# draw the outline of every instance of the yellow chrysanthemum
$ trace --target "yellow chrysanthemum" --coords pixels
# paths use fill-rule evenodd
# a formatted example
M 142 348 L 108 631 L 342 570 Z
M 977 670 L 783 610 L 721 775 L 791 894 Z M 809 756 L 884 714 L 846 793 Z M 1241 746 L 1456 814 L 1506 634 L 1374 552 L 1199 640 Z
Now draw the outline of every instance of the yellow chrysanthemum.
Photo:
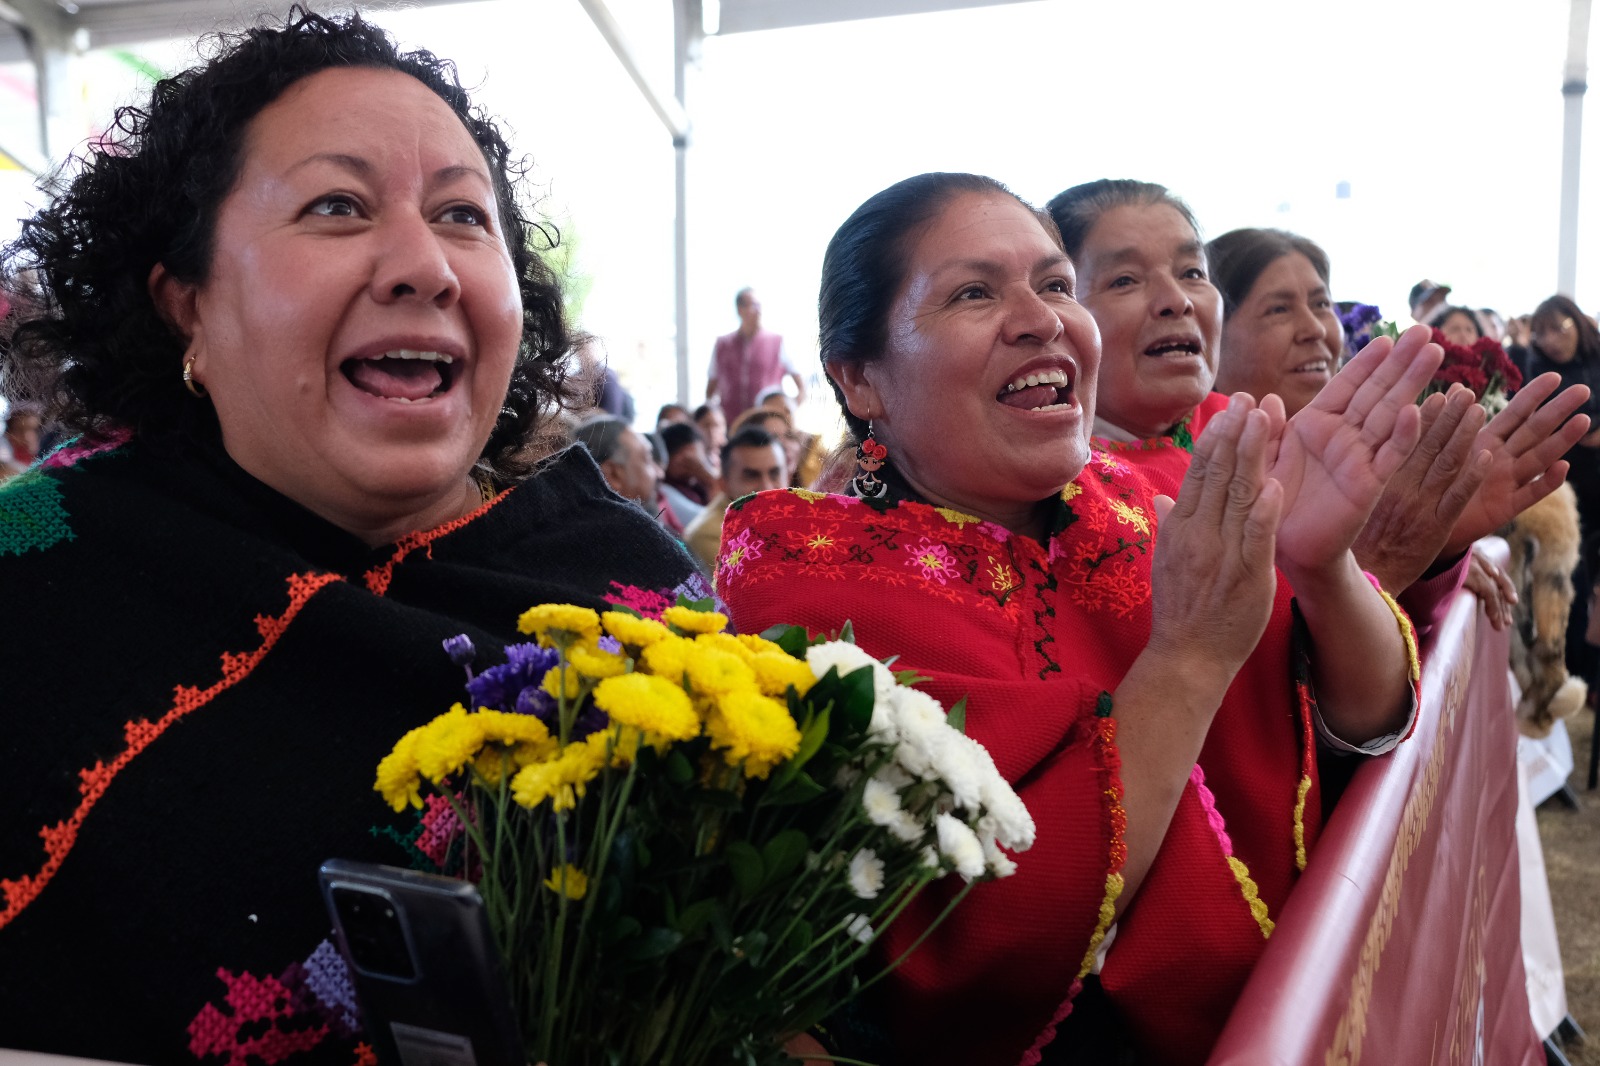
M 569 604 L 543 604 L 525 611 L 518 620 L 518 628 L 521 633 L 536 636 L 542 645 L 562 647 L 577 641 L 592 641 L 598 638 L 600 631 L 599 615 L 591 609 Z
M 748 649 L 754 654 L 774 653 L 785 654 L 781 646 L 772 641 L 758 635 L 744 634 L 738 634 L 733 638 L 742 646 Z
M 448 775 L 459 772 L 481 749 L 485 741 L 485 735 L 477 715 L 469 714 L 459 702 L 447 713 L 436 718 L 425 726 L 414 744 L 418 769 L 425 778 L 437 785 Z
M 772 768 L 792 756 L 798 749 L 801 737 L 795 722 L 783 704 L 771 698 L 751 692 L 735 692 L 718 699 L 716 711 L 707 718 L 706 730 L 715 748 L 723 749 L 724 760 L 731 766 L 741 766 L 746 777 L 766 777 Z
M 755 656 L 754 667 L 758 685 L 762 694 L 775 697 L 784 695 L 788 687 L 794 687 L 798 695 L 804 696 L 815 683 L 816 679 L 808 664 L 779 650 L 775 653 L 765 653 Z
M 551 760 L 532 764 L 521 769 L 512 780 L 512 798 L 523 807 L 533 810 L 548 798 L 556 811 L 571 809 L 585 793 L 587 784 L 603 769 L 604 757 L 585 744 L 571 744 L 561 750 L 559 756 Z
M 627 668 L 627 660 L 618 655 L 582 646 L 574 646 L 567 651 L 570 666 L 585 678 L 598 679 L 615 676 L 625 672 Z
M 595 690 L 593 703 L 608 714 L 613 722 L 634 727 L 670 740 L 684 740 L 700 735 L 701 723 L 687 694 L 680 688 L 664 678 L 647 674 L 633 673 L 602 680 Z
M 550 877 L 543 882 L 544 886 L 561 895 L 573 900 L 581 900 L 586 896 L 588 883 L 586 874 L 579 868 L 571 864 L 565 864 L 555 870 Z
M 571 700 L 576 699 L 581 692 L 582 678 L 579 672 L 569 667 L 565 669 L 551 669 L 545 674 L 540 687 L 553 698 Z
M 473 769 L 476 776 L 486 787 L 497 788 L 503 778 L 514 773 L 520 768 L 512 751 L 503 747 L 491 746 L 484 749 L 473 759 Z
M 408 731 L 379 763 L 374 787 L 397 813 L 408 805 L 420 809 L 422 805 L 419 776 L 415 753 L 416 742 L 426 727 L 419 727 Z
M 615 725 L 608 729 L 603 729 L 591 734 L 586 738 L 585 743 L 599 752 L 602 757 L 608 759 L 608 765 L 617 768 L 625 768 L 635 760 L 639 749 L 648 739 L 640 730 L 631 726 Z M 658 751 L 664 750 L 667 741 L 657 738 L 654 744 Z
M 640 661 L 648 672 L 675 684 L 680 683 L 686 672 L 687 658 L 692 642 L 681 637 L 670 636 L 646 648 L 641 652 Z
M 693 639 L 697 647 L 710 647 L 734 655 L 747 664 L 751 663 L 756 653 L 733 634 L 720 633 L 699 634 Z
M 724 650 L 696 643 L 689 651 L 686 661 L 686 669 L 690 684 L 697 695 L 716 696 L 737 691 L 749 691 L 757 689 L 755 673 L 742 659 Z
M 638 617 L 619 611 L 609 611 L 601 615 L 601 622 L 607 632 L 625 645 L 638 648 L 647 647 L 672 635 L 670 630 L 658 621 Z
M 544 743 L 550 741 L 550 733 L 542 720 L 529 714 L 509 713 L 486 708 L 480 710 L 474 715 L 486 741 L 509 745 L 525 743 Z
M 723 631 L 729 622 L 727 616 L 717 612 L 703 612 L 680 606 L 672 606 L 662 612 L 662 621 L 667 625 L 688 633 L 715 633 Z

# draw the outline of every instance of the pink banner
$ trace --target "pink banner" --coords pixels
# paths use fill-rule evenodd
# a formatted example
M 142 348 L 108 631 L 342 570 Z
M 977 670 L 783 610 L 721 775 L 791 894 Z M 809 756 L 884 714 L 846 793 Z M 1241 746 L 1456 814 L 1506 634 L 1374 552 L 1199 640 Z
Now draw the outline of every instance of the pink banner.
M 1425 662 L 1421 712 L 1415 734 L 1391 754 L 1363 765 L 1344 794 L 1215 1051 L 1211 1066 L 1449 1064 L 1542 1066 L 1544 1058 L 1529 1015 L 1520 945 L 1520 896 L 1514 822 L 1517 802 L 1516 735 L 1507 677 L 1508 635 L 1486 625 L 1471 594 L 1460 593 L 1439 629 Z

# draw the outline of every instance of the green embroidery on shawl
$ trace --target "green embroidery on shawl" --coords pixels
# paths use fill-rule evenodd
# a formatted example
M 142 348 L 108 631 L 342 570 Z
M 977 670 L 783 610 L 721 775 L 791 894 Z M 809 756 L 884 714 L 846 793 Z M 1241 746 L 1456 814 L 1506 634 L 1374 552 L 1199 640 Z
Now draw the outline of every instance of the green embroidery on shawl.
M 75 535 L 68 524 L 69 516 L 62 502 L 60 488 L 55 480 L 36 470 L 30 470 L 15 477 L 0 487 L 0 554 L 21 555 L 29 551 L 43 551 L 64 540 L 74 539 Z

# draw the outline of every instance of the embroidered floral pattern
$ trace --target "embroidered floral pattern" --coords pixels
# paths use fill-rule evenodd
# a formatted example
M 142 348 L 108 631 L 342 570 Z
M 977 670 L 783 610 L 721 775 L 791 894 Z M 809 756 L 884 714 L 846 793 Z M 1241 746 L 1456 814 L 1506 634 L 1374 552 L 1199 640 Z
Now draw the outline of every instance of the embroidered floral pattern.
M 741 573 L 746 564 L 761 558 L 763 553 L 759 538 L 753 529 L 747 528 L 723 546 L 723 553 L 718 568 L 719 575 L 735 576 Z
M 955 572 L 956 562 L 948 547 L 923 537 L 911 551 L 907 559 L 907 564 L 913 568 L 921 570 L 921 576 L 926 580 L 936 581 L 941 585 L 946 585 Z

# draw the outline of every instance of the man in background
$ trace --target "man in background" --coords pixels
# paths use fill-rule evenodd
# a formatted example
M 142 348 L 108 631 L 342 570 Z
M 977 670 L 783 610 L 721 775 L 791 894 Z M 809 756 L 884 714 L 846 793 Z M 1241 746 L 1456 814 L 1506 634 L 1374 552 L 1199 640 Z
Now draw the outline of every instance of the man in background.
M 722 490 L 685 532 L 684 541 L 709 576 L 713 572 L 720 549 L 723 519 L 731 501 L 755 492 L 787 487 L 789 479 L 785 455 L 781 442 L 760 426 L 750 425 L 737 431 L 721 449 Z
M 781 386 L 785 375 L 795 382 L 797 403 L 804 403 L 805 389 L 802 376 L 785 358 L 781 335 L 761 329 L 761 304 L 751 288 L 744 288 L 736 295 L 736 307 L 741 322 L 738 329 L 717 339 L 711 364 L 706 396 L 708 401 L 718 397 L 726 418 L 733 419 L 755 405 L 758 397 L 767 390 Z
M 1446 305 L 1446 299 L 1451 290 L 1450 286 L 1424 279 L 1412 287 L 1409 297 L 1409 305 L 1414 321 L 1425 324 Z
M 619 417 L 602 414 L 587 418 L 575 428 L 574 436 L 590 453 L 610 486 L 618 495 L 636 502 L 681 541 L 685 529 L 670 510 L 661 506 L 658 484 L 661 476 L 651 445 Z

